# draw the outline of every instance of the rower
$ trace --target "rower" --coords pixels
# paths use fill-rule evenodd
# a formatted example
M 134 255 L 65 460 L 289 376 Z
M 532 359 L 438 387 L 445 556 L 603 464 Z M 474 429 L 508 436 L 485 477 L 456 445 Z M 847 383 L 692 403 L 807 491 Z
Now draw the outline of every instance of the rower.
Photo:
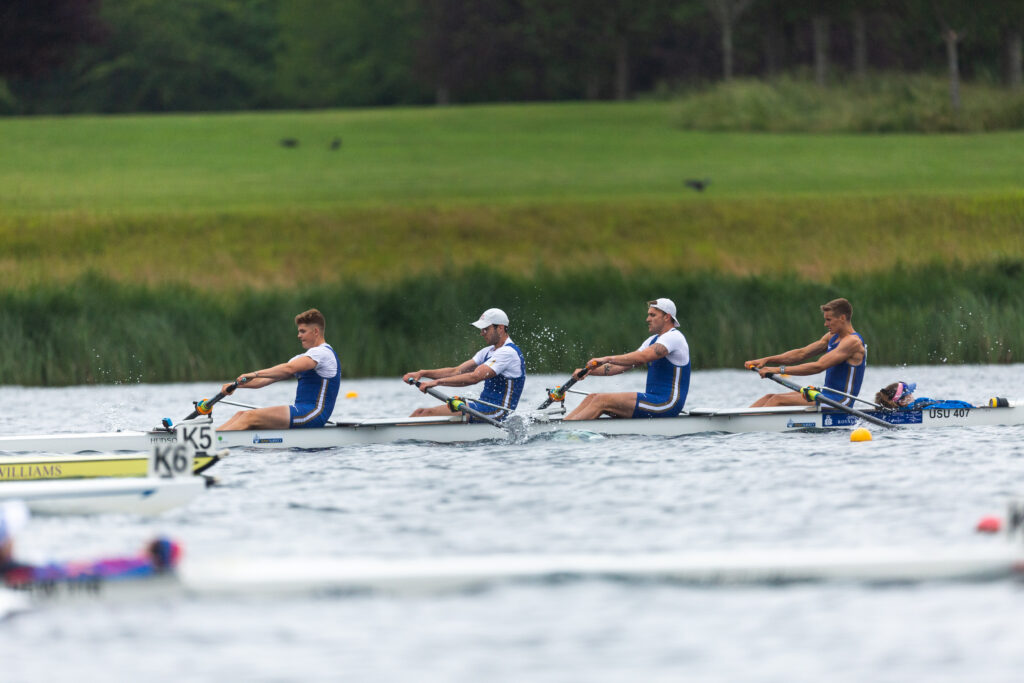
M 852 325 L 852 305 L 843 297 L 824 304 L 820 308 L 824 317 L 824 325 L 829 331 L 819 339 L 802 348 L 794 349 L 775 355 L 747 361 L 744 367 L 756 369 L 763 378 L 773 375 L 812 375 L 825 371 L 823 395 L 852 407 L 856 395 L 860 390 L 867 364 L 867 348 L 860 334 L 855 331 Z M 797 391 L 776 394 L 768 394 L 755 401 L 751 407 L 789 406 L 809 406 L 814 404 Z M 819 360 L 812 362 L 803 362 L 818 354 Z
M 648 301 L 647 320 L 648 330 L 652 334 L 638 349 L 630 353 L 592 358 L 586 367 L 594 367 L 585 376 L 611 376 L 621 374 L 636 366 L 647 365 L 646 392 L 593 393 L 587 396 L 564 420 L 594 419 L 604 414 L 616 417 L 637 418 L 675 417 L 682 411 L 688 392 L 690 377 L 690 355 L 687 341 L 680 331 L 674 302 L 666 297 Z M 577 369 L 573 376 L 581 377 L 582 369 Z
M 425 393 L 431 388 L 438 386 L 460 387 L 485 382 L 479 401 L 468 400 L 469 407 L 481 414 L 496 419 L 503 419 L 516 409 L 526 378 L 525 360 L 521 350 L 510 338 L 508 333 L 509 319 L 502 309 L 492 308 L 485 311 L 472 325 L 480 330 L 480 334 L 489 345 L 480 350 L 470 359 L 454 367 L 420 370 L 403 375 L 403 382 L 419 381 L 418 388 Z M 447 404 L 426 408 L 419 408 L 412 412 L 411 417 L 449 416 L 455 411 Z
M 240 411 L 217 429 L 221 431 L 256 429 L 278 429 L 323 427 L 331 416 L 340 386 L 341 370 L 337 354 L 325 339 L 325 318 L 319 310 L 311 309 L 295 316 L 299 340 L 305 352 L 292 358 L 286 363 L 240 375 L 235 381 L 238 388 L 257 389 L 294 376 L 299 379 L 294 404 L 290 406 L 277 406 Z M 229 382 L 222 387 L 223 394 L 230 394 L 237 388 Z

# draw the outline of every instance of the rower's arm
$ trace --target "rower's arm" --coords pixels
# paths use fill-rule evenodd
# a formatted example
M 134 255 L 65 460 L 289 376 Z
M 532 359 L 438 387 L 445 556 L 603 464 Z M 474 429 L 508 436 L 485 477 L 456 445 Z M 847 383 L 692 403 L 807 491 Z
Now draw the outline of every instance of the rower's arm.
M 471 359 L 455 367 L 421 370 L 414 372 L 406 373 L 403 377 L 403 381 L 408 382 L 411 380 L 432 379 L 438 380 L 471 372 L 477 367 L 476 363 Z
M 482 364 L 469 371 L 438 379 L 436 383 L 437 386 L 445 386 L 456 387 L 469 386 L 478 383 L 496 375 L 495 371 L 488 365 Z
M 786 373 L 794 375 L 814 375 L 847 361 L 863 349 L 863 345 L 859 338 L 854 335 L 849 335 L 841 341 L 835 349 L 823 355 L 815 361 L 788 367 Z
M 591 359 L 590 363 L 596 362 L 597 366 L 588 374 L 598 376 L 611 376 L 621 374 L 636 366 L 644 365 L 664 357 L 669 354 L 667 348 L 658 342 L 646 348 L 628 353 Z
M 288 379 L 299 373 L 314 369 L 318 363 L 313 359 L 304 355 L 285 363 L 241 375 L 237 379 L 240 388 L 257 389 L 284 379 Z
M 771 364 L 788 366 L 792 364 L 800 363 L 808 358 L 824 353 L 827 349 L 830 334 L 826 333 L 822 338 L 804 347 L 787 351 L 781 354 L 774 355 L 758 359 L 750 360 L 745 363 L 745 367 L 750 368 L 759 369 Z

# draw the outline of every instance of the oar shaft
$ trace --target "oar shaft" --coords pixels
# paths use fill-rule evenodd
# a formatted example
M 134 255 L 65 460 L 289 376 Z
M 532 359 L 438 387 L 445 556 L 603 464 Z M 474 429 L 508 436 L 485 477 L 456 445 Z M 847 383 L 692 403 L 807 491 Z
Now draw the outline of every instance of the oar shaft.
M 575 372 L 565 384 L 550 391 L 548 397 L 537 409 L 542 410 L 546 408 L 554 402 L 561 399 L 556 398 L 559 394 L 563 399 L 566 392 L 577 382 L 583 379 L 593 368 L 597 367 L 597 363 L 591 363 L 580 370 L 578 374 Z
M 831 393 L 838 394 L 870 406 L 876 409 L 881 407 L 877 404 L 860 398 L 851 394 L 835 389 L 830 388 L 826 390 Z M 810 389 L 815 389 L 822 390 L 816 387 L 807 387 Z
M 214 397 L 208 400 L 204 399 L 201 403 L 210 408 L 235 390 L 239 385 L 247 382 L 247 379 L 241 382 L 236 381 L 231 383 L 229 391 L 227 392 L 222 391 L 217 393 Z M 196 408 L 189 416 L 185 418 L 185 421 L 190 420 L 202 414 Z
M 846 412 L 872 424 L 891 429 L 895 429 L 895 426 L 885 421 L 867 414 L 859 410 L 852 408 L 825 396 L 819 391 L 815 390 L 813 398 L 816 402 L 823 403 L 842 411 Z M 788 381 L 774 374 L 769 374 L 768 377 L 781 385 L 794 391 L 801 392 L 803 388 L 796 384 Z

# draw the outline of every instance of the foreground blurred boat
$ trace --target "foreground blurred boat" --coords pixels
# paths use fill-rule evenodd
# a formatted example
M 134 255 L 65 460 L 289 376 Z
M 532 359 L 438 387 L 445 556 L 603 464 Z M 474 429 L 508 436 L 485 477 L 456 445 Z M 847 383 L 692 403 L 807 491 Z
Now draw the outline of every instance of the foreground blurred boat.
M 127 454 L 91 455 L 0 455 L 0 482 L 10 482 L 107 477 L 142 477 L 147 475 L 149 455 L 143 453 Z M 221 460 L 217 454 L 203 454 L 195 456 L 193 470 L 194 474 L 201 474 Z M 148 450 L 148 447 L 134 450 Z
M 849 429 L 859 425 L 859 419 L 851 414 L 815 407 L 749 408 L 708 411 L 695 410 L 675 418 L 651 419 L 602 419 L 571 422 L 564 422 L 559 414 L 514 415 L 505 422 L 507 430 L 487 424 L 466 422 L 462 417 L 377 419 L 340 422 L 316 429 L 216 432 L 216 448 L 299 449 L 320 449 L 351 445 L 413 441 L 453 443 L 513 437 L 517 440 L 565 431 L 582 431 L 608 435 L 634 435 L 668 437 L 711 432 L 738 433 Z M 164 430 L 79 434 L 43 434 L 0 437 L 0 450 L 11 453 L 37 451 L 80 453 L 148 450 L 152 445 L 174 441 L 174 434 Z M 994 426 L 1012 426 L 1024 424 L 1024 410 L 1019 402 L 1000 399 L 1001 405 L 958 409 L 931 409 L 893 412 L 864 411 L 897 427 L 911 428 Z M 0 467 L 6 461 L 0 455 Z
M 185 505 L 202 493 L 212 480 L 201 475 L 175 478 L 146 477 L 7 482 L 0 483 L 0 502 L 8 500 L 22 500 L 32 512 L 51 515 L 125 513 L 143 515 L 156 515 L 168 510 Z
M 441 558 L 395 559 L 324 557 L 257 557 L 182 561 L 176 568 L 163 571 L 147 568 L 137 575 L 87 572 L 70 577 L 40 578 L 10 587 L 30 593 L 35 603 L 85 597 L 120 599 L 172 594 L 228 596 L 318 594 L 333 592 L 380 592 L 390 594 L 422 594 L 474 590 L 507 583 L 563 583 L 568 580 L 607 580 L 623 582 L 660 582 L 690 586 L 761 585 L 839 581 L 881 584 L 944 581 L 968 582 L 1002 580 L 1020 576 L 1024 570 L 1024 552 L 1020 547 L 974 545 L 957 548 L 913 549 L 905 548 L 850 548 L 829 550 L 791 549 L 736 552 L 704 552 L 602 555 L 597 554 L 456 556 Z

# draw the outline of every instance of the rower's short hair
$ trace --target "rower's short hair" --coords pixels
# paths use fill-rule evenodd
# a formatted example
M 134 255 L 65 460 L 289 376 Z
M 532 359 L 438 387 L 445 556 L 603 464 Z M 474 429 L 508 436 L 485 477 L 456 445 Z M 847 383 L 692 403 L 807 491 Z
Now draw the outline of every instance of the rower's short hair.
M 844 298 L 838 298 L 820 306 L 821 311 L 824 312 L 828 311 L 840 316 L 845 316 L 847 320 L 852 320 L 852 306 L 848 300 Z
M 310 309 L 299 314 L 295 318 L 295 325 L 313 325 L 318 326 L 321 330 L 325 330 L 326 324 L 323 314 L 318 309 Z

